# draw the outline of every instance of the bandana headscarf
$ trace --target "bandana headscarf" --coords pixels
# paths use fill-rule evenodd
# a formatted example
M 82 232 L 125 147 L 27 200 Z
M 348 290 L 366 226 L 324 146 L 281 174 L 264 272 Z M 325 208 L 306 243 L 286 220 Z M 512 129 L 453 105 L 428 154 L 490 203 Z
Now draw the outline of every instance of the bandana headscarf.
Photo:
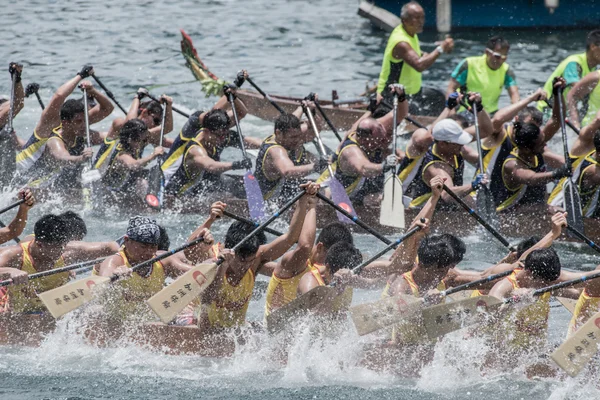
M 160 230 L 155 220 L 147 217 L 135 216 L 129 220 L 129 223 L 126 234 L 129 239 L 146 244 L 158 244 L 160 239 Z

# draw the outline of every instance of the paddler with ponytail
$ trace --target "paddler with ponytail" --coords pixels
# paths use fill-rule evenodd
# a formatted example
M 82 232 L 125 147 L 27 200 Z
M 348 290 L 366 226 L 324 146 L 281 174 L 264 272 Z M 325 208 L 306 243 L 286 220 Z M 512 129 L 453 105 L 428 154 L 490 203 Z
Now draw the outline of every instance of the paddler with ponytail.
M 498 110 L 498 102 L 503 87 L 507 89 L 512 105 L 520 100 L 515 74 L 506 62 L 510 46 L 507 40 L 500 36 L 493 36 L 488 41 L 483 55 L 479 56 L 469 57 L 461 61 L 451 74 L 451 78 L 447 90 L 447 96 L 461 88 L 461 92 L 477 92 L 481 93 L 482 99 L 482 103 L 488 113 L 493 114 Z
M 214 258 L 222 257 L 224 261 L 220 265 L 213 283 L 204 292 L 202 298 L 202 305 L 197 309 L 198 325 L 205 333 L 218 333 L 228 329 L 242 327 L 246 321 L 246 314 L 253 290 L 257 273 L 273 274 L 271 269 L 265 271 L 265 264 L 282 256 L 298 241 L 307 213 L 314 209 L 316 202 L 315 194 L 319 191 L 319 185 L 309 182 L 300 186 L 306 190 L 306 194 L 298 201 L 287 232 L 270 243 L 266 243 L 266 237 L 264 233 L 260 233 L 249 240 L 234 254 L 230 250 L 256 228 L 240 222 L 234 222 L 227 231 L 225 243 L 215 250 Z
M 437 46 L 435 50 L 430 53 L 425 53 L 421 51 L 417 34 L 423 31 L 425 20 L 425 12 L 418 2 L 412 1 L 402 6 L 400 18 L 402 23 L 396 27 L 390 36 L 385 49 L 382 66 L 377 87 L 377 98 L 378 102 L 385 98 L 391 105 L 393 96 L 386 91 L 390 84 L 399 84 L 404 85 L 411 107 L 410 114 L 417 114 L 420 107 L 428 105 L 427 99 L 422 95 L 422 72 L 431 67 L 442 54 L 452 52 L 455 43 L 449 36 Z
M 545 83 L 544 88 L 548 97 L 552 92 L 554 78 L 558 76 L 563 77 L 566 81 L 567 86 L 563 93 L 564 97 L 563 104 L 567 104 L 568 95 L 572 86 L 593 71 L 596 66 L 600 65 L 600 30 L 594 30 L 588 33 L 586 41 L 586 51 L 582 53 L 570 55 L 561 62 L 556 68 Z M 540 101 L 537 108 L 543 111 L 547 106 L 545 102 Z M 578 126 L 580 120 L 571 121 Z

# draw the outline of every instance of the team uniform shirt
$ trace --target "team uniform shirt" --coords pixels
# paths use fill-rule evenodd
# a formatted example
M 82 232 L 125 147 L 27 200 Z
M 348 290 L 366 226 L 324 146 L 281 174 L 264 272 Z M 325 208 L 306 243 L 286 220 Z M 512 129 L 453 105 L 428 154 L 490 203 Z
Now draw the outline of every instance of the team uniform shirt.
M 26 143 L 22 151 L 17 154 L 16 159 L 17 172 L 20 174 L 25 174 L 35 165 L 44 152 L 48 138 L 43 138 L 39 137 L 35 130 Z M 60 130 L 62 126 L 59 126 L 53 129 L 53 132 Z
M 538 153 L 535 157 L 534 164 L 532 165 L 526 162 L 517 155 L 517 149 L 514 149 L 505 160 L 502 166 L 502 179 L 496 180 L 491 180 L 490 189 L 494 197 L 498 212 L 509 209 L 517 205 L 521 205 L 541 203 L 545 203 L 546 189 L 546 184 L 534 186 L 522 184 L 514 188 L 510 187 L 504 178 L 504 170 L 506 163 L 512 160 L 519 160 L 529 169 L 537 173 L 546 171 L 546 167 L 542 155 Z
M 591 121 L 595 119 L 596 115 L 600 109 L 600 80 L 598 85 L 597 84 L 585 100 L 584 102 L 587 103 L 587 110 L 585 115 L 581 122 L 581 127 L 588 125 Z M 597 74 L 600 79 L 600 71 L 595 71 L 591 73 Z
M 276 142 L 274 134 L 265 139 L 262 143 L 256 161 L 256 167 L 254 175 L 258 183 L 265 200 L 280 198 L 287 198 L 297 192 L 299 184 L 304 180 L 297 178 L 286 179 L 282 177 L 272 177 L 267 174 L 264 165 L 269 151 L 276 147 L 281 147 L 287 154 L 289 158 L 295 166 L 305 165 L 310 164 L 307 151 L 302 145 L 297 151 L 287 150 L 282 146 Z
M 37 295 L 49 290 L 57 288 L 65 284 L 69 281 L 69 272 L 64 272 L 29 281 L 26 285 L 11 285 L 7 287 L 9 303 L 9 307 L 13 313 L 43 313 L 48 311 Z M 35 268 L 33 259 L 30 252 L 30 247 L 33 241 L 19 244 L 22 250 L 22 259 L 21 270 L 31 275 L 40 272 Z M 54 264 L 53 269 L 64 267 L 65 265 L 63 257 L 60 257 Z
M 585 53 L 575 54 L 570 56 L 565 59 L 557 66 L 544 85 L 544 89 L 548 97 L 552 96 L 554 78 L 561 76 L 566 80 L 567 87 L 564 91 L 564 104 L 566 104 L 568 94 L 574 84 L 590 73 L 590 70 L 587 61 L 587 54 Z M 538 109 L 542 111 L 548 106 L 544 101 L 538 101 Z
M 460 155 L 454 156 L 453 162 L 449 163 L 439 156 L 436 149 L 435 143 L 429 147 L 423 158 L 423 159 L 413 179 L 408 184 L 404 195 L 411 198 L 409 208 L 421 208 L 425 204 L 432 194 L 429 184 L 424 178 L 424 173 L 427 168 L 437 163 L 441 163 L 449 166 L 452 170 L 451 177 L 454 186 L 463 186 L 464 158 Z M 401 177 L 405 170 L 400 170 Z
M 419 42 L 418 35 L 410 36 L 405 30 L 401 23 L 393 31 L 389 37 L 385 51 L 381 70 L 377 87 L 377 93 L 387 95 L 388 91 L 384 90 L 391 84 L 403 84 L 406 95 L 415 95 L 421 91 L 422 79 L 422 74 L 409 65 L 402 59 L 397 59 L 393 57 L 393 51 L 398 43 L 405 42 L 421 57 L 422 55 Z
M 580 295 L 577 302 L 571 319 L 569 323 L 567 338 L 573 334 L 595 314 L 599 311 L 600 297 L 593 297 L 587 293 L 585 288 Z
M 492 113 L 498 110 L 498 102 L 503 87 L 507 89 L 517 85 L 516 78 L 513 71 L 507 63 L 504 63 L 496 70 L 491 69 L 487 64 L 487 57 L 485 54 L 481 56 L 469 57 L 462 60 L 454 70 L 450 76 L 459 83 L 462 93 L 477 92 L 481 93 L 483 105 L 488 112 Z
M 490 148 L 486 147 L 483 142 L 481 143 L 484 173 L 489 177 L 491 181 L 502 179 L 502 167 L 506 159 L 510 154 L 514 148 L 514 145 L 510 135 L 513 128 L 512 124 L 506 124 L 504 125 L 502 133 L 503 135 L 503 139 Z M 478 166 L 475 173 L 475 176 L 481 173 Z
M 357 174 L 342 171 L 340 165 L 340 159 L 344 151 L 351 147 L 358 147 L 371 163 L 380 164 L 384 161 L 384 155 L 382 150 L 378 150 L 371 152 L 367 152 L 360 147 L 356 139 L 356 132 L 352 132 L 341 145 L 340 149 L 333 158 L 333 162 L 331 166 L 335 177 L 343 186 L 351 199 L 359 203 L 369 194 L 378 193 L 382 192 L 384 184 L 384 177 L 383 173 L 377 176 L 368 178 L 363 177 Z M 316 183 L 322 183 L 329 179 L 330 174 L 327 168 L 321 175 Z

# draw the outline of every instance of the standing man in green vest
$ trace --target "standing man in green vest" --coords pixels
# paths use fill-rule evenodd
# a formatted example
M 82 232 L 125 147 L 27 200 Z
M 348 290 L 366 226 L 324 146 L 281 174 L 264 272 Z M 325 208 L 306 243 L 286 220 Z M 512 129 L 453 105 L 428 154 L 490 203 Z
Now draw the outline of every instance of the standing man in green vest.
M 396 27 L 390 36 L 385 50 L 382 67 L 377 87 L 377 99 L 378 103 L 385 98 L 391 105 L 392 101 L 392 92 L 386 89 L 391 84 L 399 83 L 403 85 L 409 102 L 409 112 L 414 115 L 418 110 L 419 106 L 427 104 L 427 99 L 422 94 L 422 80 L 421 73 L 432 66 L 441 54 L 452 52 L 454 45 L 453 39 L 449 37 L 442 41 L 432 53 L 423 53 L 420 48 L 418 34 L 422 32 L 425 21 L 425 13 L 419 3 L 413 1 L 404 5 L 401 10 L 401 24 Z
M 505 61 L 507 57 L 510 46 L 507 40 L 500 36 L 493 36 L 488 40 L 484 54 L 480 56 L 468 57 L 461 61 L 452 73 L 447 92 L 447 96 L 454 92 L 460 88 L 463 93 L 474 92 L 479 92 L 482 97 L 482 103 L 484 107 L 490 114 L 495 113 L 498 109 L 498 101 L 504 86 L 507 90 L 512 104 L 518 102 L 520 98 L 515 76 L 509 65 Z
M 592 71 L 596 66 L 600 65 L 600 30 L 593 30 L 587 35 L 586 46 L 586 51 L 582 53 L 570 55 L 561 62 L 547 80 L 544 87 L 548 97 L 552 95 L 552 83 L 554 78 L 558 76 L 565 78 L 567 86 L 563 93 L 564 97 L 564 104 L 566 104 L 568 95 L 572 86 L 578 82 Z M 548 106 L 544 101 L 538 103 L 538 109 L 543 110 Z M 579 127 L 579 119 L 571 121 Z

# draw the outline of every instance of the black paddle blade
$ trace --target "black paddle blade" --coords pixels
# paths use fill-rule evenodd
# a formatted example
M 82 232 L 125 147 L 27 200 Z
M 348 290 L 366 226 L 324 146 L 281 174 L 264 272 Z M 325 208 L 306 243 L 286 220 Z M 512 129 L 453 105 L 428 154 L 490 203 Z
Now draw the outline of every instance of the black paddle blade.
M 163 200 L 164 184 L 164 176 L 162 170 L 159 165 L 155 165 L 150 171 L 148 181 L 148 190 L 147 194 L 145 198 L 146 204 L 152 208 L 159 210 L 161 209 Z
M 584 223 L 580 197 L 576 186 L 572 183 L 571 179 L 567 178 L 563 186 L 564 207 L 567 212 L 567 224 L 582 233 L 584 233 Z M 567 230 L 567 233 L 570 237 L 577 238 L 574 234 Z
M 484 220 L 497 229 L 499 228 L 499 222 L 492 194 L 490 190 L 487 186 L 483 185 L 477 190 L 476 196 L 476 200 L 477 210 Z

